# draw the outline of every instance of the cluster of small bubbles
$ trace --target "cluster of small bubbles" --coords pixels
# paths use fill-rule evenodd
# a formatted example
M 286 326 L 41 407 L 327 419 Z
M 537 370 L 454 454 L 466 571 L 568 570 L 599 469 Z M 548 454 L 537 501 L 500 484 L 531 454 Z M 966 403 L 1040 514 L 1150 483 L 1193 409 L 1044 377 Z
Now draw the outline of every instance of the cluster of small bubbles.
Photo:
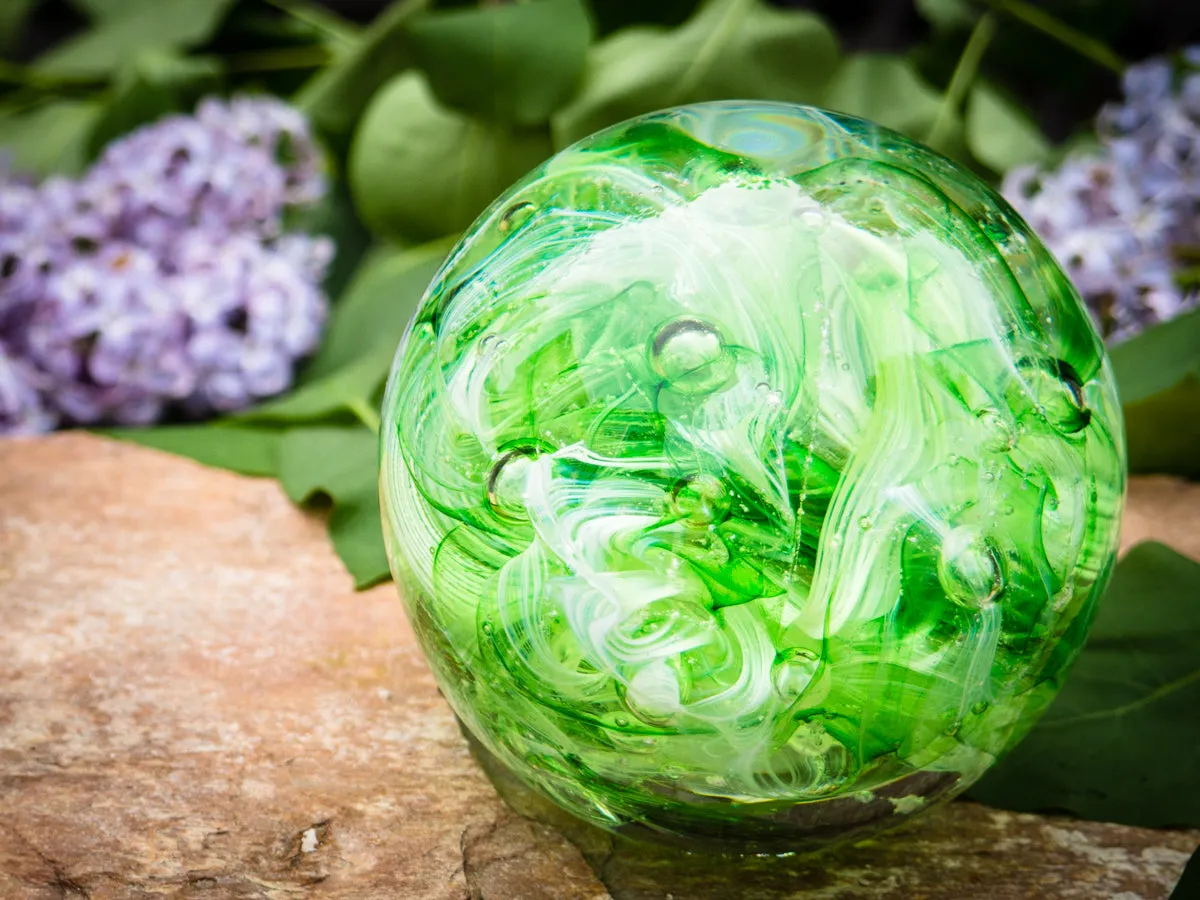
M 985 448 L 997 452 L 1004 452 L 1012 449 L 1017 442 L 1018 436 L 1016 426 L 1009 418 L 992 408 L 983 408 L 977 414 L 979 420 L 986 430 L 987 435 L 983 442 Z

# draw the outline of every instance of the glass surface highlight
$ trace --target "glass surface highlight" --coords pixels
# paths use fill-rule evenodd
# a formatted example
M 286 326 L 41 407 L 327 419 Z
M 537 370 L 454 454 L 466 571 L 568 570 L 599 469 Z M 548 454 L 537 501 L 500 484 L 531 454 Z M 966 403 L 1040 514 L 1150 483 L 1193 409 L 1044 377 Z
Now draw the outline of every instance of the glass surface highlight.
M 1114 560 L 1125 481 L 1122 424 L 1108 360 L 1074 289 L 1034 234 L 993 190 L 954 163 L 884 128 L 812 108 L 768 103 L 714 103 L 668 110 L 611 127 L 559 153 L 508 191 L 475 224 L 434 279 L 399 352 L 385 400 L 381 489 L 389 554 L 413 626 L 449 703 L 481 743 L 531 785 L 580 817 L 619 833 L 746 851 L 800 851 L 886 827 L 967 787 L 1034 724 L 1078 652 Z

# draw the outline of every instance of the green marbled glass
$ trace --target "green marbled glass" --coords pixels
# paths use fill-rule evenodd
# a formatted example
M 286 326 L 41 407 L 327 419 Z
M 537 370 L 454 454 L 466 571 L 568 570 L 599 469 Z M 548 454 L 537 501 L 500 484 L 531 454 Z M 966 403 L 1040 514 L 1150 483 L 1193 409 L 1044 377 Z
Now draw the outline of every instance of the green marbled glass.
M 1114 558 L 1125 481 L 1122 425 L 1110 367 L 1076 292 L 1034 234 L 993 190 L 945 158 L 877 125 L 805 107 L 760 103 L 717 103 L 668 110 L 607 129 L 559 153 L 508 191 L 475 224 L 434 279 L 399 352 L 384 406 L 382 493 L 391 561 L 417 634 L 449 702 L 478 740 L 527 782 L 579 816 L 613 831 L 746 850 L 802 850 L 887 825 L 965 788 L 1033 725 L 1079 650 Z

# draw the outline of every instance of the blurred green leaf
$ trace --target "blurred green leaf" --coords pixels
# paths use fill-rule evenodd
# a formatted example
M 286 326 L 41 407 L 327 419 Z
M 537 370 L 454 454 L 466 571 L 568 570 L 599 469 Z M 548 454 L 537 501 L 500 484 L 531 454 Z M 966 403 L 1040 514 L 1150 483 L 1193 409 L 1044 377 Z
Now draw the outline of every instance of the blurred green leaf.
M 149 447 L 189 458 L 206 465 L 254 476 L 276 476 L 278 468 L 278 456 L 282 431 L 232 425 L 222 421 L 204 424 L 104 430 L 100 433 L 116 439 Z
M 14 46 L 22 32 L 26 21 L 42 0 L 0 0 L 0 50 L 6 50 Z
M 979 16 L 970 0 L 915 0 L 916 7 L 921 16 L 935 28 L 946 31 L 969 28 Z
M 352 48 L 342 53 L 329 65 L 309 81 L 294 98 L 294 103 L 306 112 L 316 127 L 328 136 L 340 137 L 347 140 L 374 94 L 391 78 L 412 66 L 412 56 L 408 41 L 407 29 L 411 19 L 431 5 L 431 0 L 399 0 L 386 9 L 357 39 Z
M 336 418 L 356 417 L 372 427 L 377 427 L 378 411 L 373 399 L 386 379 L 396 347 L 380 341 L 348 363 L 324 376 L 310 380 L 287 394 L 232 416 L 230 420 L 240 423 L 257 423 L 272 422 L 281 424 L 314 423 Z
M 1200 311 L 1194 311 L 1172 321 L 1156 326 L 1113 348 L 1111 355 L 1124 412 L 1130 471 L 1134 473 L 1167 473 L 1200 480 L 1200 375 Z
M 56 174 L 72 176 L 83 172 L 89 157 L 88 151 L 91 132 L 102 113 L 103 107 L 94 101 L 60 100 L 14 116 L 0 115 L 0 149 L 11 154 L 13 170 L 41 176 Z
M 412 52 L 419 66 L 425 71 L 430 87 L 441 104 L 490 121 L 528 126 L 542 124 L 573 95 L 584 69 L 586 51 L 592 39 L 592 26 L 584 0 L 536 0 L 518 5 L 498 5 L 426 14 L 413 19 L 410 30 Z
M 464 229 L 505 188 L 551 154 L 550 136 L 541 130 L 504 129 L 475 120 L 438 105 L 421 73 L 411 72 L 396 77 L 371 102 L 354 137 L 348 168 L 349 183 L 360 217 L 376 235 L 417 240 L 435 238 Z
M 592 48 L 580 93 L 552 119 L 555 145 L 562 147 L 596 130 L 626 118 L 676 104 L 719 99 L 766 99 L 806 103 L 820 102 L 840 58 L 836 36 L 819 16 L 809 12 L 773 9 L 760 0 L 707 0 L 694 16 L 678 29 L 644 26 L 619 31 Z
M 1082 654 L 1050 710 L 1027 737 L 970 791 L 971 797 L 994 806 L 1025 811 L 1064 810 L 1086 818 L 1150 827 L 1200 827 L 1200 753 L 1200 625 L 1200 565 L 1160 544 L 1146 543 L 1134 547 L 1118 564 L 1112 584 L 1102 600 Z
M 294 428 L 284 435 L 280 448 L 279 479 L 287 495 L 299 505 L 327 499 L 333 507 L 328 520 L 328 528 L 334 547 L 354 579 L 356 588 L 361 589 L 390 577 L 386 552 L 383 541 L 378 494 L 378 442 L 374 434 L 361 427 Z
M 974 157 L 996 172 L 1002 174 L 1014 166 L 1047 160 L 1052 147 L 1031 119 L 1012 102 L 986 83 L 978 82 L 971 89 L 967 101 L 965 124 L 965 136 L 967 145 Z
M 942 95 L 925 81 L 907 58 L 886 54 L 857 54 L 846 59 L 835 75 L 822 104 L 833 110 L 868 119 L 921 139 L 937 119 L 942 103 Z
M 411 249 L 382 246 L 365 256 L 336 306 L 320 350 L 303 372 L 305 382 L 330 375 L 381 343 L 395 350 L 429 283 L 456 239 L 447 238 Z
M 130 0 L 121 9 L 102 19 L 93 27 L 55 47 L 37 60 L 33 70 L 42 75 L 60 77 L 105 77 L 111 75 L 136 54 L 152 48 L 190 48 L 207 42 L 216 32 L 234 0 Z
M 147 4 L 147 0 L 69 0 L 70 4 L 91 19 L 100 20 L 128 14 L 139 6 Z
M 97 156 L 109 142 L 142 126 L 172 113 L 191 112 L 200 98 L 219 89 L 223 77 L 220 60 L 212 57 L 184 57 L 168 50 L 152 49 L 139 54 L 120 70 L 113 89 L 112 97 L 90 136 L 89 151 L 91 157 Z

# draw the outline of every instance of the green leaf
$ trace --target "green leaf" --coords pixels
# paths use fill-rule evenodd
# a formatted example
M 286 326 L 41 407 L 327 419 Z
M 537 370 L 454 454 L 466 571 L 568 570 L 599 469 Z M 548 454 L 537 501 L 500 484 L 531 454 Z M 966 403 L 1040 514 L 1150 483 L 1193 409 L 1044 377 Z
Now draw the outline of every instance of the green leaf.
M 377 396 L 386 379 L 402 335 L 428 283 L 452 243 L 448 240 L 410 250 L 379 250 L 365 259 L 335 311 L 321 349 L 306 369 L 300 384 L 289 394 L 234 416 L 236 421 L 314 424 L 355 417 L 372 428 L 378 428 Z
M 414 19 L 410 27 L 411 47 L 418 65 L 425 71 L 430 87 L 441 104 L 490 121 L 528 126 L 542 124 L 573 95 L 584 69 L 586 51 L 592 39 L 592 25 L 583 0 L 533 0 L 527 3 L 486 6 L 427 14 Z
M 422 75 L 412 71 L 394 78 L 371 102 L 354 137 L 348 167 L 349 182 L 360 217 L 377 236 L 416 240 L 431 239 L 463 230 L 499 193 L 552 153 L 549 137 L 544 131 L 501 129 L 439 106 Z
M 126 15 L 141 5 L 145 5 L 148 0 L 70 0 L 71 5 L 90 18 L 95 20 L 99 20 Z
M 590 52 L 583 83 L 575 98 L 552 119 L 555 144 L 561 147 L 620 120 L 677 104 L 719 99 L 767 99 L 805 103 L 820 102 L 839 59 L 836 36 L 819 16 L 808 12 L 774 9 L 760 0 L 707 0 L 690 20 L 676 30 L 650 26 L 627 28 L 596 44 Z
M 1199 847 L 1191 857 L 1180 880 L 1173 890 L 1169 900 L 1200 900 L 1200 849 Z
M 337 417 L 354 416 L 375 428 L 379 413 L 373 399 L 386 379 L 397 346 L 379 342 L 352 362 L 323 377 L 312 380 L 279 398 L 234 415 L 231 420 L 243 423 L 314 423 Z
M 216 32 L 234 0 L 141 0 L 125 4 L 122 9 L 99 21 L 96 26 L 60 44 L 37 60 L 33 70 L 41 75 L 72 78 L 105 77 L 115 72 L 134 55 L 151 48 L 173 49 L 194 47 L 206 43 Z
M 979 16 L 970 0 L 916 0 L 915 4 L 919 14 L 936 29 L 940 31 L 949 31 L 969 28 Z
M 138 55 L 118 73 L 111 100 L 90 136 L 89 149 L 91 157 L 97 156 L 109 142 L 142 126 L 172 113 L 191 111 L 200 98 L 219 89 L 222 76 L 220 61 L 212 57 L 183 57 L 169 50 L 148 50 Z
M 90 135 L 104 109 L 95 101 L 62 100 L 41 106 L 31 111 L 15 116 L 0 116 L 0 149 L 11 154 L 13 170 L 41 176 L 56 174 L 72 176 L 82 172 L 88 160 Z
M 204 424 L 103 430 L 98 433 L 123 441 L 149 447 L 192 459 L 206 465 L 254 476 L 275 476 L 278 468 L 278 456 L 282 435 L 279 431 L 233 425 L 223 422 Z
M 1046 715 L 1025 740 L 971 791 L 971 797 L 992 805 L 1019 810 L 1064 810 L 1086 818 L 1152 827 L 1177 826 L 1200 827 L 1200 694 L 1200 565 L 1160 544 L 1146 543 L 1133 548 L 1118 565 L 1113 582 L 1102 601 L 1086 645 L 1062 691 Z
M 3 0 L 0 4 L 0 50 L 6 50 L 14 46 L 21 34 L 28 18 L 42 1 L 40 0 Z
M 431 6 L 431 0 L 400 0 L 391 5 L 359 36 L 351 49 L 343 53 L 302 88 L 294 99 L 295 104 L 307 114 L 317 128 L 327 135 L 347 139 L 373 96 L 387 81 L 412 66 L 412 55 L 408 43 L 407 28 L 412 17 Z
M 381 344 L 395 350 L 429 283 L 456 239 L 447 238 L 411 249 L 382 246 L 365 256 L 334 310 L 319 352 L 303 371 L 304 382 L 330 375 Z
M 1044 161 L 1051 153 L 1051 146 L 1031 119 L 1012 102 L 986 83 L 977 82 L 972 88 L 968 97 L 966 112 L 966 141 L 968 148 L 976 158 L 997 173 L 1003 173 L 1018 165 Z
M 1147 330 L 1112 349 L 1111 356 L 1124 412 L 1130 471 L 1134 473 L 1166 473 L 1200 480 L 1200 365 L 1200 311 L 1193 311 L 1174 320 Z
M 327 499 L 333 506 L 328 522 L 329 533 L 336 550 L 354 579 L 356 588 L 362 589 L 390 577 L 382 533 L 378 495 L 378 453 L 376 436 L 361 427 L 294 428 L 284 435 L 280 448 L 279 479 L 286 493 L 295 503 L 304 504 Z
M 922 139 L 936 120 L 942 103 L 942 96 L 920 76 L 910 61 L 903 57 L 885 54 L 857 54 L 846 59 L 835 75 L 822 105 L 834 110 L 871 120 L 918 138 Z

